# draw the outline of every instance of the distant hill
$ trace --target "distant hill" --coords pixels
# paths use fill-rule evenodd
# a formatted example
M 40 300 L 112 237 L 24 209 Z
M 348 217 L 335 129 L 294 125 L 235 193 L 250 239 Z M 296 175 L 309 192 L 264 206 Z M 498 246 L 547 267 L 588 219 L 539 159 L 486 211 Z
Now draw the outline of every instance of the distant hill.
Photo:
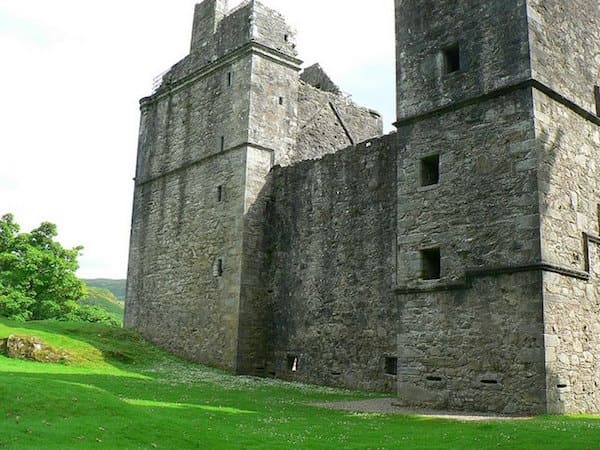
M 88 287 L 88 296 L 80 301 L 81 304 L 97 306 L 105 310 L 107 313 L 120 322 L 123 322 L 124 309 L 125 287 L 126 280 L 100 279 L 89 279 L 84 281 Z
M 116 297 L 124 303 L 125 297 L 126 280 L 122 279 L 84 279 L 83 281 L 90 287 L 107 289 Z

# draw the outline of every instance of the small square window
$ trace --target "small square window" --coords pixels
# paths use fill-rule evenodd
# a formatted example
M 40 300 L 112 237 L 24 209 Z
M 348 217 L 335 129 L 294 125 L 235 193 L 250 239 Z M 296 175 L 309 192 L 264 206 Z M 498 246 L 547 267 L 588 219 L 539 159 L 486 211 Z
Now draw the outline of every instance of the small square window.
M 421 278 L 424 280 L 435 280 L 441 278 L 441 263 L 440 248 L 431 248 L 427 249 L 421 250 Z
M 397 357 L 385 357 L 384 362 L 384 370 L 385 374 L 390 375 L 397 375 L 397 371 L 398 359 Z
M 421 186 L 427 186 L 434 185 L 439 183 L 439 179 L 440 171 L 439 169 L 440 165 L 439 160 L 440 162 L 439 154 L 426 157 L 421 159 L 420 164 L 420 181 Z
M 460 49 L 458 43 L 457 43 L 443 50 L 444 66 L 444 73 L 448 74 L 450 73 L 457 72 L 461 70 L 461 66 Z

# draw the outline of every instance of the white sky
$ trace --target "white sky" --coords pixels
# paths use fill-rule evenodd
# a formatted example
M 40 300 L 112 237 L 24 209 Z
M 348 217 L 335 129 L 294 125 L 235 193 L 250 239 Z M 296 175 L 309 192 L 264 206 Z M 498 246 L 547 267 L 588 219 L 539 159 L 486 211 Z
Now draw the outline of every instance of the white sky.
M 84 245 L 79 275 L 83 277 L 125 278 L 139 117 L 138 100 L 151 93 L 152 79 L 185 56 L 188 51 L 195 0 L 0 0 L 0 169 L 0 215 L 11 212 L 26 232 L 45 221 L 57 223 L 60 241 L 66 246 Z M 297 30 L 298 49 L 306 67 L 318 61 L 337 84 L 360 104 L 381 111 L 388 129 L 394 118 L 394 37 L 393 0 L 373 0 L 367 3 L 354 0 L 261 0 L 267 5 L 279 10 Z M 229 7 L 236 7 L 242 0 L 230 0 Z

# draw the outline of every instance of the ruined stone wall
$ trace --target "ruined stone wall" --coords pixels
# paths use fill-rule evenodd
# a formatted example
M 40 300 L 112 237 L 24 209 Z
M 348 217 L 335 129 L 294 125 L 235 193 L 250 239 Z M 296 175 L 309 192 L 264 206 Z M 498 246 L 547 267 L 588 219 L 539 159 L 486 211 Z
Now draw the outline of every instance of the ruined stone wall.
M 400 155 L 398 165 L 398 263 L 397 270 L 399 314 L 398 341 L 399 400 L 407 404 L 458 409 L 493 410 L 513 413 L 543 411 L 545 398 L 541 281 L 540 270 L 531 269 L 540 261 L 539 223 L 537 180 L 537 160 L 530 88 L 521 88 L 505 95 L 401 124 L 399 128 Z M 426 252 L 431 249 L 439 250 L 439 274 L 428 274 Z M 438 180 L 432 183 L 425 172 L 432 157 L 437 158 Z
M 531 106 L 531 90 L 519 89 L 508 95 L 402 125 L 398 131 L 402 151 L 398 173 L 398 284 L 402 287 L 430 287 L 464 280 L 468 271 L 526 265 L 539 262 L 540 257 L 538 200 L 536 170 L 537 162 Z M 421 281 L 422 262 L 421 249 L 440 248 L 441 262 L 441 280 Z M 423 178 L 424 161 L 431 156 L 438 156 L 439 180 L 429 185 Z
M 245 191 L 242 182 L 245 170 L 244 150 L 231 151 L 160 178 L 136 185 L 130 250 L 125 325 L 137 329 L 147 338 L 165 348 L 187 358 L 203 361 L 211 365 L 233 369 L 237 348 L 238 303 L 240 287 L 239 268 L 241 257 L 242 208 Z M 224 186 L 222 201 L 218 201 L 216 186 Z M 217 273 L 220 258 L 222 274 Z
M 544 261 L 565 269 L 565 273 L 548 273 L 544 275 L 544 315 L 548 394 L 548 407 L 551 412 L 600 412 L 600 398 L 598 387 L 598 374 L 600 370 L 600 300 L 599 283 L 600 261 L 600 190 L 598 150 L 600 146 L 600 120 L 590 120 L 539 91 L 535 91 L 536 130 L 538 145 L 541 218 L 542 254 Z
M 269 355 L 266 372 L 283 378 L 370 390 L 394 390 L 395 376 L 383 374 L 385 357 L 394 355 L 396 347 L 396 308 L 393 294 L 395 225 L 396 161 L 395 134 L 352 147 L 316 161 L 307 161 L 285 168 L 276 168 L 272 174 L 272 190 L 265 216 L 266 256 L 270 316 Z M 297 358 L 297 371 L 292 371 L 293 358 Z
M 383 131 L 383 126 L 381 118 L 376 112 L 358 106 L 345 96 L 316 88 L 300 81 L 298 107 L 299 128 L 296 154 L 292 161 L 318 158 L 326 154 L 334 152 L 347 146 L 356 144 L 368 139 L 381 136 Z
M 531 60 L 533 77 L 551 88 L 589 112 L 597 113 L 594 86 L 600 85 L 600 5 L 597 1 L 581 0 L 528 0 L 528 15 L 530 35 Z
M 418 1 L 410 0 L 396 0 L 397 78 L 397 119 L 415 116 L 468 98 L 473 98 L 485 93 L 529 79 L 531 75 L 529 57 L 526 0 L 497 0 L 484 2 L 472 0 L 460 2 L 431 0 Z M 445 51 L 457 45 L 459 49 L 461 70 L 446 74 Z
M 454 290 L 425 292 L 400 295 L 398 299 L 399 330 L 398 341 L 398 400 L 401 404 L 433 408 L 500 412 L 509 414 L 522 413 L 539 413 L 545 411 L 544 347 L 540 272 L 521 273 L 476 277 L 468 287 Z

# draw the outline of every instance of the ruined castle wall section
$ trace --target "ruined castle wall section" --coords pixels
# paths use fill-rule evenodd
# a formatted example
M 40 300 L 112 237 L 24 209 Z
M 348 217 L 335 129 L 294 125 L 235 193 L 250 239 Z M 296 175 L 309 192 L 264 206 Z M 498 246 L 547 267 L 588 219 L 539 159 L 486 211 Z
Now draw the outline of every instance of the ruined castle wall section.
M 242 184 L 245 175 L 244 150 L 231 151 L 205 162 L 157 179 L 136 185 L 132 229 L 125 325 L 135 328 L 153 342 L 184 357 L 229 369 L 234 369 L 237 347 L 237 318 L 240 283 L 239 277 L 241 254 L 242 207 L 245 191 Z
M 316 88 L 302 81 L 299 88 L 298 115 L 299 128 L 296 154 L 292 160 L 293 162 L 308 159 L 314 159 L 341 149 L 381 135 L 383 127 L 381 118 L 376 112 L 358 106 L 345 96 Z
M 595 86 L 600 86 L 600 5 L 597 1 L 579 0 L 528 0 L 528 8 L 531 54 L 533 77 L 587 111 L 597 114 L 598 94 L 595 94 Z
M 539 262 L 540 257 L 538 200 L 536 170 L 537 159 L 531 110 L 532 101 L 530 89 L 520 89 L 508 95 L 401 126 L 398 131 L 402 149 L 398 174 L 398 285 L 408 287 L 428 286 L 428 281 L 422 282 L 422 249 L 440 248 L 441 279 L 433 281 L 434 285 L 465 280 L 468 271 L 527 265 Z
M 252 58 L 252 74 L 250 94 L 249 142 L 272 153 L 272 164 L 288 164 L 295 151 L 297 132 L 298 102 L 298 75 L 299 67 L 290 64 L 284 60 L 274 61 L 265 54 L 255 54 Z
M 363 389 L 393 391 L 395 384 L 395 375 L 385 373 L 386 358 L 394 357 L 396 345 L 396 306 L 393 294 L 395 225 L 396 159 L 395 134 L 345 149 L 316 161 L 307 161 L 285 168 L 276 168 L 272 173 L 272 188 L 265 215 L 265 261 L 269 278 L 266 286 L 271 316 L 269 342 L 270 357 L 265 369 L 268 374 L 287 379 Z
M 548 263 L 564 269 L 562 273 L 548 273 L 544 275 L 544 310 L 546 341 L 546 357 L 548 377 L 548 409 L 558 413 L 600 412 L 600 398 L 598 386 L 598 374 L 600 370 L 600 277 L 600 179 L 600 159 L 597 152 L 600 147 L 600 120 L 590 120 L 540 91 L 535 91 L 536 131 L 538 144 L 541 217 L 542 257 Z
M 541 274 L 535 268 L 540 259 L 537 165 L 531 90 L 523 87 L 503 96 L 406 123 L 398 128 L 401 150 L 398 165 L 397 289 L 400 321 L 398 328 L 398 400 L 409 405 L 486 411 L 523 412 L 544 411 L 545 387 L 541 287 Z
M 397 116 L 399 120 L 421 114 L 465 99 L 474 98 L 492 91 L 530 79 L 530 69 L 525 0 L 498 0 L 482 2 L 460 2 L 429 0 L 424 1 L 396 0 L 397 78 Z

